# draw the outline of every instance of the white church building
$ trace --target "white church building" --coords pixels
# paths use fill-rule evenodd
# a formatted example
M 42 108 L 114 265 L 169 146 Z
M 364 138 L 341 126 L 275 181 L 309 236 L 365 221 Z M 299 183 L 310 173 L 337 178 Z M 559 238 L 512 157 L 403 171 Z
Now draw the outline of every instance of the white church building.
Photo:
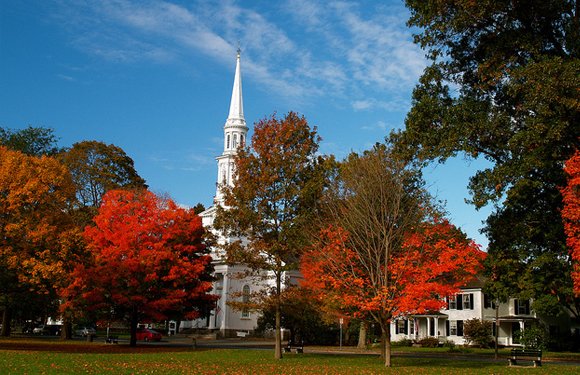
M 180 329 L 201 329 L 213 331 L 220 337 L 241 336 L 251 333 L 256 327 L 259 314 L 248 310 L 235 310 L 227 303 L 233 300 L 241 301 L 247 298 L 258 289 L 266 287 L 265 282 L 249 277 L 241 277 L 242 273 L 248 269 L 242 265 L 227 265 L 219 247 L 212 249 L 215 279 L 212 293 L 219 296 L 216 307 L 207 318 L 193 321 L 186 321 L 182 322 Z M 224 199 L 220 186 L 232 186 L 235 180 L 234 171 L 234 158 L 238 146 L 245 143 L 249 129 L 244 118 L 241 71 L 240 66 L 240 51 L 238 50 L 236 62 L 235 74 L 228 118 L 224 124 L 223 153 L 217 157 L 217 180 L 215 197 L 212 206 L 200 214 L 203 225 L 206 229 L 213 231 L 219 244 L 224 244 L 233 240 L 225 237 L 222 233 L 212 230 L 213 224 L 218 206 L 223 205 Z

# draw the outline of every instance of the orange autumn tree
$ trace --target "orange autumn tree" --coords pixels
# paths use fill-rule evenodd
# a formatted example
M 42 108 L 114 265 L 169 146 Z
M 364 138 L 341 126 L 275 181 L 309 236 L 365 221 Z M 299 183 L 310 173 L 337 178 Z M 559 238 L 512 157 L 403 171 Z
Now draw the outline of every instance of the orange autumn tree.
M 352 154 L 342 165 L 337 180 L 329 192 L 327 212 L 330 224 L 320 232 L 317 243 L 301 258 L 301 270 L 305 278 L 304 286 L 320 291 L 321 298 L 355 317 L 370 317 L 381 329 L 385 366 L 391 366 L 390 325 L 392 319 L 407 314 L 438 310 L 443 306 L 444 297 L 458 292 L 458 288 L 480 270 L 484 253 L 460 231 L 438 215 L 422 185 L 419 174 L 407 165 L 395 159 L 387 146 L 379 145 L 361 155 Z
M 4 336 L 10 334 L 10 314 L 14 306 L 21 305 L 24 300 L 29 303 L 39 296 L 44 300 L 48 297 L 54 297 L 66 276 L 65 268 L 70 255 L 66 240 L 73 229 L 67 211 L 74 200 L 74 186 L 67 169 L 54 158 L 47 156 L 31 156 L 0 146 L 0 266 L 2 270 L 0 274 L 0 307 L 4 312 L 2 328 Z
M 566 242 L 569 249 L 573 264 L 572 276 L 574 284 L 574 291 L 575 295 L 580 297 L 580 151 L 577 150 L 573 156 L 566 162 L 564 169 L 567 175 L 567 185 L 561 191 L 563 198 L 563 206 L 561 214 L 564 222 L 564 229 L 567 237 Z
M 131 329 L 131 346 L 135 346 L 137 325 L 141 321 L 154 321 L 185 318 L 194 319 L 202 316 L 213 307 L 216 297 L 207 293 L 212 289 L 212 263 L 202 237 L 204 231 L 201 222 L 201 218 L 191 210 L 180 208 L 172 200 L 160 197 L 146 190 L 112 190 L 105 194 L 98 214 L 94 219 L 95 225 L 85 228 L 85 238 L 93 259 L 88 265 L 80 264 L 73 272 L 73 282 L 64 292 L 62 296 L 68 300 L 64 307 L 79 306 L 99 314 L 104 318 L 128 321 Z
M 225 244 L 228 262 L 246 266 L 253 277 L 258 281 L 272 284 L 272 300 L 276 309 L 275 358 L 282 359 L 281 333 L 281 295 L 285 273 L 298 269 L 298 258 L 309 239 L 306 234 L 311 227 L 317 213 L 316 207 L 326 180 L 326 159 L 317 155 L 319 138 L 315 127 L 311 128 L 306 119 L 293 112 L 279 119 L 274 115 L 255 124 L 251 145 L 239 148 L 235 160 L 235 185 L 221 187 L 225 197 L 224 207 L 218 206 L 214 227 L 228 237 L 240 238 Z

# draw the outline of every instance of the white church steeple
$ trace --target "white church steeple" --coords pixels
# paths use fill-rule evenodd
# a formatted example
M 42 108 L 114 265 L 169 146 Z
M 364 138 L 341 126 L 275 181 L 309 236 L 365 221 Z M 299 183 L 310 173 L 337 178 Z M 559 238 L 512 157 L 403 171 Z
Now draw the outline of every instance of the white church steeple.
M 234 171 L 233 158 L 239 145 L 245 144 L 247 138 L 248 128 L 244 117 L 243 108 L 242 82 L 241 78 L 240 57 L 241 52 L 238 48 L 237 54 L 235 74 L 230 105 L 229 114 L 224 126 L 224 150 L 221 156 L 217 157 L 218 165 L 218 169 L 217 188 L 215 198 L 216 203 L 223 203 L 223 196 L 220 190 L 222 185 L 233 186 L 233 175 Z
M 229 125 L 241 124 L 241 125 L 245 126 L 245 123 L 243 111 L 243 103 L 242 86 L 240 66 L 240 55 L 241 51 L 239 48 L 237 52 L 236 67 L 234 81 L 231 100 L 230 105 L 229 115 L 226 123 L 226 127 Z

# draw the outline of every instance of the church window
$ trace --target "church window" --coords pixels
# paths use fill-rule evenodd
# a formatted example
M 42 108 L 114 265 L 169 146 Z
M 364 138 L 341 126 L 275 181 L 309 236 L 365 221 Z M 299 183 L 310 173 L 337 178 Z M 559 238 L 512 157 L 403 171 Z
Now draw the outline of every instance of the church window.
M 242 133 L 240 136 L 240 143 L 243 147 L 244 145 L 244 136 Z
M 230 134 L 227 134 L 226 150 L 227 149 L 231 148 L 230 147 Z
M 250 299 L 250 288 L 248 285 L 244 285 L 242 292 L 242 302 L 245 303 L 249 303 Z M 250 315 L 249 310 L 246 306 L 242 310 L 242 318 L 249 318 Z
M 236 148 L 237 146 L 237 134 L 234 133 L 233 136 L 233 147 Z

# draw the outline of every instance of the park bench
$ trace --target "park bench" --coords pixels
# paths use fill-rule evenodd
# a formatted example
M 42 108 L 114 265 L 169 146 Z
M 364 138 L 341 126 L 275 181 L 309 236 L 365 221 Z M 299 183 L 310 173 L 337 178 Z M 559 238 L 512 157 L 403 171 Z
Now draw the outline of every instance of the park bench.
M 300 341 L 300 343 L 295 343 L 291 340 L 290 339 L 287 345 L 284 349 L 285 352 L 290 352 L 293 350 L 297 351 L 295 352 L 298 353 L 303 353 L 304 344 L 303 341 Z
M 542 350 L 530 349 L 511 349 L 511 358 L 508 358 L 509 366 L 517 366 L 518 360 L 524 359 L 533 363 L 534 367 L 542 366 L 541 365 Z
M 111 344 L 118 344 L 118 336 L 108 336 L 107 338 L 106 336 L 105 342 Z

